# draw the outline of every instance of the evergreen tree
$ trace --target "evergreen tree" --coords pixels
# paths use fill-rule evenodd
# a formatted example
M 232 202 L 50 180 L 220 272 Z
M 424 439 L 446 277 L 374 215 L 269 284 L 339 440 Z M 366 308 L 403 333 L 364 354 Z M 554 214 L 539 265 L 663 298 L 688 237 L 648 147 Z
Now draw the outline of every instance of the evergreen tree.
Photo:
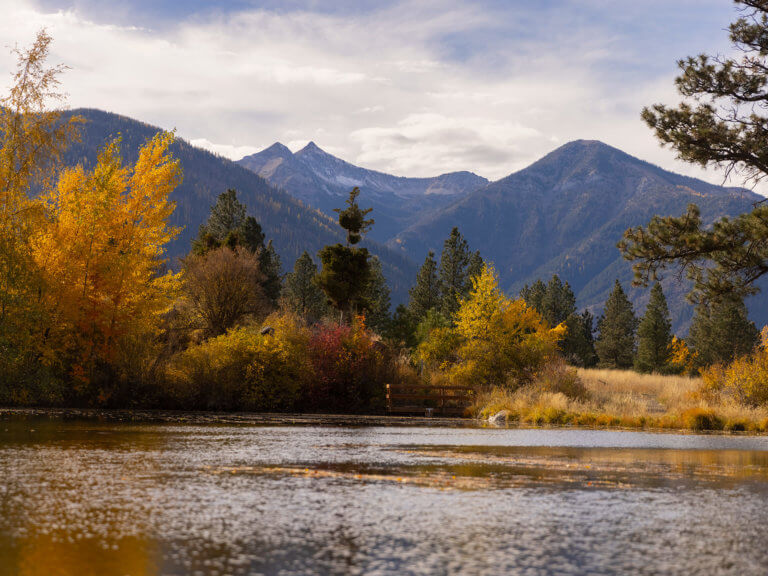
M 265 276 L 262 285 L 265 295 L 273 306 L 276 307 L 279 299 L 282 285 L 281 278 L 281 264 L 279 256 L 274 248 L 271 239 L 265 248 L 258 252 L 261 272 Z
M 747 310 L 742 299 L 729 298 L 720 301 L 704 302 L 697 305 L 687 342 L 696 353 L 695 366 L 702 367 L 717 363 L 727 363 L 752 351 L 759 341 L 759 332 L 753 322 L 748 319 Z
M 441 312 L 447 317 L 453 317 L 458 310 L 461 299 L 467 295 L 471 287 L 467 272 L 470 261 L 470 254 L 467 242 L 455 226 L 445 241 L 441 257 L 440 268 L 440 282 L 442 290 L 441 299 Z
M 547 285 L 541 280 L 537 279 L 531 286 L 525 285 L 520 292 L 520 297 L 525 301 L 527 305 L 536 309 L 539 313 L 543 315 L 544 306 L 543 305 L 547 289 Z
M 652 288 L 648 305 L 645 313 L 638 327 L 638 341 L 637 356 L 635 362 L 635 368 L 641 372 L 655 372 L 662 373 L 666 371 L 670 362 L 672 337 L 671 328 L 671 321 L 667 304 L 661 285 L 657 282 Z
M 768 99 L 768 2 L 764 0 L 735 0 L 742 8 L 739 18 L 728 27 L 733 49 L 714 57 L 701 54 L 678 61 L 681 73 L 675 80 L 676 88 L 685 100 L 675 108 L 658 104 L 643 110 L 643 119 L 654 131 L 660 142 L 673 148 L 681 159 L 702 166 L 717 166 L 725 168 L 727 174 L 742 174 L 747 181 L 760 182 L 768 173 L 766 154 L 768 143 L 766 104 Z M 768 272 L 768 203 L 756 202 L 752 210 L 733 218 L 722 218 L 712 226 L 702 218 L 698 207 L 692 204 L 682 217 L 654 217 L 647 226 L 627 230 L 620 247 L 626 259 L 635 261 L 635 273 L 639 283 L 656 279 L 658 272 L 671 265 L 687 271 L 694 282 L 695 294 L 716 300 L 733 296 L 742 297 L 756 291 L 755 282 Z
M 409 309 L 405 305 L 401 304 L 396 308 L 391 321 L 385 332 L 386 338 L 399 346 L 407 348 L 414 348 L 417 344 L 415 337 L 416 323 Z
M 326 246 L 319 252 L 322 268 L 318 277 L 318 282 L 330 302 L 341 314 L 342 321 L 346 311 L 350 316 L 356 311 L 365 307 L 367 293 L 370 284 L 371 268 L 368 249 L 355 247 L 373 223 L 373 219 L 366 221 L 365 217 L 372 209 L 361 210 L 356 202 L 361 190 L 355 187 L 350 193 L 345 210 L 338 209 L 340 226 L 347 231 L 347 245 L 338 244 Z
M 216 202 L 212 208 L 207 222 L 201 228 L 199 236 L 203 237 L 206 233 L 223 244 L 229 234 L 241 228 L 247 216 L 246 208 L 237 198 L 237 192 L 233 189 L 228 189 L 227 191 L 219 195 Z
M 467 295 L 472 287 L 471 279 L 479 276 L 482 272 L 485 264 L 479 250 L 470 255 L 467 267 L 467 285 L 465 291 Z
M 564 322 L 571 315 L 576 313 L 576 301 L 574 293 L 567 282 L 564 285 L 557 275 L 553 275 L 545 290 L 539 311 L 552 327 Z
M 434 252 L 429 251 L 424 263 L 417 274 L 416 283 L 409 291 L 410 298 L 408 306 L 411 315 L 417 322 L 426 315 L 427 312 L 432 309 L 438 309 L 440 305 L 441 287 L 437 272 L 438 268 Z
M 598 360 L 595 348 L 593 332 L 594 328 L 593 323 L 593 317 L 589 311 L 585 310 L 582 314 L 572 313 L 566 318 L 565 323 L 567 329 L 567 333 L 561 345 L 561 350 L 564 356 L 570 364 L 586 367 L 591 367 L 596 365 Z
M 387 329 L 390 319 L 389 312 L 391 303 L 390 296 L 390 291 L 383 273 L 382 266 L 379 258 L 374 256 L 370 261 L 370 273 L 365 295 L 366 322 L 369 327 L 378 332 L 381 333 Z
M 599 358 L 600 366 L 624 369 L 632 367 L 636 348 L 635 335 L 637 324 L 632 305 L 618 280 L 616 280 L 614 288 L 606 302 L 604 313 L 598 322 L 599 335 L 595 343 L 595 347 Z
M 317 320 L 323 317 L 328 311 L 327 301 L 325 295 L 317 283 L 317 267 L 310 255 L 305 251 L 296 261 L 292 272 L 286 275 L 282 295 L 283 305 L 289 310 L 306 318 Z

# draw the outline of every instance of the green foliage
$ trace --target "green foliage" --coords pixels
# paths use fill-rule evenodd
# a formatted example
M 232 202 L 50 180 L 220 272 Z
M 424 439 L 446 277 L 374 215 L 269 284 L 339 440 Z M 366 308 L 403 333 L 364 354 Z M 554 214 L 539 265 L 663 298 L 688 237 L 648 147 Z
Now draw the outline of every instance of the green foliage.
M 471 282 L 467 272 L 470 261 L 470 255 L 468 243 L 455 226 L 444 243 L 440 264 L 440 284 L 442 292 L 441 312 L 448 317 L 453 317 L 459 308 L 461 299 L 465 297 L 471 287 Z
M 373 219 L 366 220 L 365 217 L 373 210 L 370 208 L 362 210 L 357 203 L 357 198 L 361 193 L 359 187 L 354 187 L 347 200 L 347 208 L 333 210 L 339 214 L 339 224 L 347 233 L 347 245 L 354 245 L 360 242 L 365 234 L 374 223 Z
M 681 159 L 703 166 L 714 165 L 725 167 L 728 173 L 742 173 L 747 180 L 760 181 L 768 174 L 768 131 L 766 125 L 765 103 L 768 99 L 768 51 L 765 39 L 768 34 L 768 3 L 762 0 L 736 0 L 746 10 L 730 27 L 730 39 L 734 46 L 731 57 L 711 57 L 703 54 L 678 61 L 681 73 L 675 81 L 679 93 L 688 100 L 673 108 L 658 104 L 643 110 L 643 118 L 662 143 L 673 148 Z M 654 217 L 646 228 L 629 228 L 620 246 L 625 257 L 633 261 L 637 280 L 643 283 L 656 278 L 665 267 L 676 264 L 694 280 L 697 295 L 709 299 L 746 295 L 756 292 L 754 282 L 768 272 L 768 206 L 761 204 L 733 219 L 724 218 L 708 229 L 702 222 L 699 209 L 693 204 L 682 217 Z
M 322 269 L 318 276 L 318 283 L 332 305 L 339 311 L 352 313 L 356 310 L 363 309 L 366 304 L 366 291 L 369 285 L 371 275 L 368 249 L 362 248 L 353 248 L 340 244 L 323 247 L 318 254 L 322 264 Z
M 396 309 L 384 335 L 388 342 L 398 348 L 404 348 L 411 349 L 418 345 L 415 337 L 416 321 L 408 309 L 405 305 L 399 304 Z
M 635 368 L 641 372 L 651 372 L 664 373 L 668 371 L 671 360 L 671 348 L 673 336 L 671 332 L 671 323 L 667 303 L 660 283 L 655 283 L 651 291 L 650 299 L 645 313 L 639 324 L 637 335 L 638 339 L 637 355 L 635 361 Z
M 429 251 L 424 263 L 420 269 L 417 276 L 415 285 L 409 291 L 410 298 L 408 306 L 410 312 L 413 318 L 417 321 L 425 317 L 428 311 L 438 309 L 441 303 L 441 286 L 438 274 L 438 267 L 433 250 Z
M 383 274 L 381 262 L 376 256 L 370 259 L 370 269 L 369 278 L 365 293 L 365 300 L 366 324 L 376 332 L 382 333 L 387 330 L 390 320 L 390 316 L 389 312 L 391 304 L 390 293 L 386 280 Z
M 260 268 L 263 278 L 261 285 L 264 293 L 274 309 L 276 307 L 280 297 L 282 286 L 280 258 L 275 249 L 271 239 L 266 246 L 258 252 Z
M 317 281 L 317 267 L 309 254 L 305 252 L 295 262 L 293 272 L 286 275 L 282 295 L 284 308 L 305 318 L 316 320 L 323 318 L 328 312 L 327 300 Z
M 702 302 L 697 306 L 687 342 L 696 354 L 694 363 L 697 368 L 714 364 L 726 364 L 741 356 L 748 354 L 754 349 L 759 340 L 759 332 L 753 322 L 748 319 L 746 307 L 741 299 L 731 298 L 720 301 Z
M 374 221 L 364 219 L 371 209 L 361 210 L 356 202 L 361 190 L 355 187 L 350 193 L 345 210 L 338 209 L 340 226 L 347 231 L 347 245 L 338 244 L 326 246 L 319 252 L 322 268 L 317 280 L 332 305 L 343 314 L 346 310 L 351 318 L 359 310 L 363 310 L 370 306 L 368 297 L 373 285 L 373 272 L 367 248 L 354 248 Z
M 601 367 L 610 368 L 628 368 L 632 366 L 636 347 L 635 334 L 638 322 L 634 314 L 633 308 L 618 280 L 614 284 L 614 289 L 606 302 L 603 315 L 598 322 L 599 335 L 595 345 Z
M 552 279 L 546 284 L 539 279 L 531 285 L 525 285 L 519 294 L 528 305 L 536 309 L 552 327 L 564 323 L 568 331 L 561 345 L 561 351 L 568 361 L 576 365 L 587 367 L 596 365 L 597 357 L 594 347 L 593 326 L 593 318 L 587 310 L 582 314 L 576 313 L 576 298 L 568 282 L 563 283 L 557 275 L 553 275 Z

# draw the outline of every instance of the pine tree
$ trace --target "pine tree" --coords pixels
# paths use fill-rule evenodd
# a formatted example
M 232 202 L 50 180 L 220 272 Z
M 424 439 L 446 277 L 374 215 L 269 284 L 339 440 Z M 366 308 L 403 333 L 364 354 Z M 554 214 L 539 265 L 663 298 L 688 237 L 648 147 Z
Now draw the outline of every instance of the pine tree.
M 365 296 L 366 322 L 369 327 L 378 332 L 381 333 L 387 329 L 389 324 L 390 318 L 389 312 L 391 303 L 390 296 L 390 291 L 383 273 L 382 266 L 379 258 L 374 256 L 370 262 L 370 274 Z
M 564 285 L 557 275 L 554 275 L 547 285 L 546 290 L 542 299 L 540 312 L 550 325 L 554 327 L 563 322 L 572 314 L 576 314 L 576 301 L 574 293 L 567 282 Z
M 547 285 L 541 280 L 537 279 L 531 286 L 525 285 L 520 292 L 520 297 L 525 301 L 527 305 L 536 309 L 539 313 L 543 315 L 543 304 L 547 289 Z
M 281 265 L 280 258 L 270 240 L 265 248 L 257 252 L 259 259 L 260 269 L 264 277 L 262 285 L 265 295 L 274 308 L 276 307 L 279 299 L 282 285 L 281 282 Z
M 563 355 L 570 364 L 586 367 L 591 367 L 597 364 L 597 354 L 595 350 L 593 331 L 593 318 L 590 311 L 586 310 L 581 314 L 574 312 L 567 317 L 565 321 L 565 325 L 567 329 L 566 335 L 561 345 L 561 350 Z
M 638 327 L 638 346 L 635 367 L 639 372 L 655 372 L 662 373 L 666 371 L 670 362 L 672 337 L 671 328 L 671 321 L 666 299 L 660 283 L 655 283 L 651 291 L 650 299 L 645 313 Z
M 479 276 L 482 272 L 485 264 L 479 250 L 470 255 L 467 267 L 467 285 L 465 291 L 467 295 L 471 289 L 472 285 L 471 279 Z
M 441 257 L 440 268 L 440 282 L 442 290 L 441 299 L 441 312 L 447 317 L 452 318 L 459 309 L 461 299 L 467 295 L 471 286 L 467 273 L 467 269 L 470 262 L 470 254 L 467 242 L 455 226 L 445 241 Z
M 742 299 L 734 298 L 697 304 L 687 343 L 696 353 L 695 366 L 702 367 L 717 363 L 727 363 L 752 351 L 759 341 L 759 332 L 753 322 L 748 319 L 747 309 Z
M 430 309 L 438 309 L 440 305 L 441 287 L 437 272 L 438 268 L 434 252 L 430 250 L 424 262 L 417 275 L 416 283 L 409 291 L 410 298 L 408 307 L 412 317 L 417 322 L 421 320 Z
M 317 283 L 317 267 L 310 255 L 305 251 L 296 261 L 292 272 L 286 275 L 282 295 L 283 305 L 289 310 L 306 318 L 318 320 L 324 316 L 328 310 L 326 298 L 324 294 Z
M 637 324 L 632 305 L 618 280 L 616 280 L 614 288 L 606 302 L 604 313 L 598 322 L 599 335 L 595 345 L 601 366 L 624 369 L 632 367 L 636 348 L 635 335 Z
M 347 245 L 338 244 L 326 246 L 318 253 L 323 267 L 318 276 L 318 282 L 330 302 L 341 314 L 342 321 L 346 311 L 349 317 L 358 310 L 364 309 L 371 276 L 371 266 L 368 249 L 354 247 L 360 241 L 373 223 L 372 219 L 366 221 L 365 217 L 372 209 L 361 210 L 356 202 L 361 190 L 355 187 L 350 193 L 345 210 L 338 209 L 340 226 L 347 232 Z

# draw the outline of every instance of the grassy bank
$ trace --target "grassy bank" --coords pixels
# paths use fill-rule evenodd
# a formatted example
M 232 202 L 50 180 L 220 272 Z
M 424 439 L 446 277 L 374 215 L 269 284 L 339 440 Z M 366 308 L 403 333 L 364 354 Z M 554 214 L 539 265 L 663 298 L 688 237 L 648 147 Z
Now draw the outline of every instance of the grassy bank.
M 578 393 L 567 395 L 559 391 L 550 391 L 536 384 L 513 391 L 499 389 L 479 396 L 474 408 L 476 415 L 486 418 L 503 410 L 508 411 L 510 421 L 526 424 L 614 427 L 767 432 L 768 428 L 768 407 L 752 408 L 734 403 L 706 401 L 700 393 L 702 383 L 700 379 L 681 376 L 645 375 L 630 371 L 587 369 L 580 369 L 577 373 L 582 385 Z

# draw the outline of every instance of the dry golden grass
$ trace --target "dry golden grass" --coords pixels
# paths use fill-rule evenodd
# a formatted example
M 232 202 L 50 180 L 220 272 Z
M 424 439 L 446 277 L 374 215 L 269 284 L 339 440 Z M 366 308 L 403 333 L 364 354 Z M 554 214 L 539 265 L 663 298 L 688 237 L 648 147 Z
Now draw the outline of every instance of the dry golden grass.
M 497 390 L 480 396 L 475 406 L 476 414 L 486 417 L 506 409 L 511 420 L 531 424 L 551 424 L 593 426 L 610 426 L 636 428 L 668 428 L 702 430 L 768 431 L 768 408 L 752 408 L 725 401 L 716 402 L 704 400 L 699 393 L 702 383 L 701 379 L 682 376 L 646 375 L 630 371 L 587 369 L 579 369 L 577 373 L 587 392 L 582 398 L 570 398 L 561 393 L 548 392 L 535 384 L 515 391 Z

